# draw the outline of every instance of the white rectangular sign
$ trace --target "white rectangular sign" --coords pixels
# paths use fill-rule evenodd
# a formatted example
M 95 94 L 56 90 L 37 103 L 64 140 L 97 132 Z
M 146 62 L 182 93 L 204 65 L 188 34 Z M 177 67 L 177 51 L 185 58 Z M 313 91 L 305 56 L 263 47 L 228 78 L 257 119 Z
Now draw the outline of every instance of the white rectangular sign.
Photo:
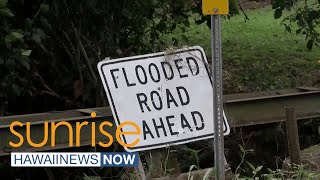
M 121 137 L 124 142 L 128 144 L 133 143 L 137 138 L 141 139 L 135 147 L 126 148 L 127 151 L 139 151 L 186 143 L 211 138 L 213 138 L 214 129 L 213 108 L 213 96 L 212 81 L 208 70 L 206 57 L 202 48 L 198 46 L 194 47 L 171 51 L 117 59 L 101 61 L 98 65 L 99 72 L 117 125 L 127 121 L 131 121 L 135 123 L 141 128 L 141 135 L 122 135 Z M 229 134 L 230 130 L 227 120 L 224 117 L 224 135 Z M 126 132 L 135 131 L 134 126 L 123 126 L 122 131 Z

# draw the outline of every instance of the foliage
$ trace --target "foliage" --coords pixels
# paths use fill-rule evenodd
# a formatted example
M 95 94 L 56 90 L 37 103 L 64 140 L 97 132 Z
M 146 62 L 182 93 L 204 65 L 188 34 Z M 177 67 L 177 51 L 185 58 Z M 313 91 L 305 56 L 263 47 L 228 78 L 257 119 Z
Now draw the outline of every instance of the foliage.
M 307 41 L 307 47 L 310 51 L 314 45 L 319 46 L 320 44 L 320 36 L 319 32 L 320 18 L 320 0 L 314 1 L 306 0 L 302 1 L 292 0 L 272 0 L 272 8 L 275 9 L 274 14 L 274 18 L 279 19 L 283 14 L 283 10 L 289 10 L 293 9 L 294 12 L 288 16 L 284 18 L 283 23 L 287 31 L 291 33 L 293 25 L 297 25 L 295 33 L 304 35 Z
M 31 2 L 23 1 L 12 1 L 0 0 L 0 36 L 5 38 L 0 40 L 1 53 L 0 60 L 0 115 L 13 113 L 17 114 L 53 110 L 106 105 L 103 101 L 103 92 L 96 68 L 97 62 L 107 57 L 113 58 L 153 52 L 161 49 L 164 45 L 159 39 L 160 34 L 170 32 L 179 25 L 188 26 L 189 22 L 187 18 L 197 6 L 192 0 L 187 1 L 179 0 L 140 0 L 136 1 L 116 0 L 105 1 L 101 0 L 88 1 L 84 0 L 77 1 L 73 0 L 68 1 L 64 0 L 55 1 L 45 0 L 36 0 Z
M 27 32 L 25 32 L 20 28 L 21 26 L 16 26 L 12 21 L 15 17 L 11 10 L 7 6 L 7 0 L 0 0 L 0 20 L 1 24 L 0 29 L 0 36 L 4 38 L 0 42 L 0 54 L 1 52 L 0 61 L 0 85 L 1 89 L 0 94 L 0 112 L 4 111 L 4 106 L 8 104 L 9 98 L 14 94 L 18 96 L 23 94 L 27 94 L 32 95 L 32 89 L 31 83 L 32 79 L 27 79 L 28 75 L 30 71 L 30 61 L 29 57 L 32 51 L 29 49 L 30 47 L 27 43 L 33 44 L 31 39 L 25 36 Z
M 305 179 L 318 179 L 320 178 L 320 174 L 319 172 L 315 172 L 307 168 L 307 165 L 298 165 L 292 164 L 290 168 L 284 169 L 279 169 L 273 170 L 269 168 L 267 168 L 267 173 L 262 173 L 263 166 L 255 166 L 249 162 L 245 161 L 246 157 L 247 154 L 253 152 L 253 149 L 247 150 L 241 145 L 239 145 L 241 159 L 242 159 L 240 163 L 235 171 L 235 175 L 232 180 L 257 180 L 261 179 L 270 180 L 294 179 L 300 180 Z M 249 170 L 244 168 L 241 168 L 241 172 L 239 171 L 241 166 L 242 166 L 243 162 L 247 162 L 245 163 L 250 167 Z M 252 176 L 248 177 L 247 174 L 252 174 Z
M 238 179 L 242 173 L 240 172 L 246 172 L 245 167 L 243 167 L 244 163 L 245 162 L 247 162 L 246 163 L 251 169 L 252 174 L 253 174 L 252 178 L 253 178 L 258 174 L 256 173 L 260 172 L 263 166 L 259 166 L 255 168 L 252 164 L 247 161 L 245 161 L 245 159 L 247 155 L 254 152 L 254 150 L 252 149 L 246 150 L 243 145 L 238 145 L 240 150 L 240 154 L 241 160 L 239 164 L 235 170 L 235 175 L 234 179 Z
M 300 86 L 310 86 L 318 79 L 317 74 L 320 67 L 320 52 L 318 48 L 311 51 L 307 50 L 303 37 L 295 34 L 287 33 L 280 25 L 282 18 L 275 20 L 273 16 L 274 10 L 269 6 L 265 8 L 254 10 L 247 10 L 246 13 L 251 19 L 247 22 L 243 16 L 235 16 L 228 20 L 222 20 L 222 48 L 224 68 L 224 85 L 225 93 L 236 93 L 249 92 L 278 89 L 283 88 L 294 88 Z M 199 45 L 203 47 L 209 59 L 211 54 L 210 34 L 210 30 L 205 23 L 197 26 L 190 17 L 190 27 L 187 32 L 183 32 L 177 29 L 170 34 L 163 35 L 162 38 L 170 45 L 170 39 L 177 38 L 179 42 L 178 46 L 188 46 Z M 188 41 L 183 40 L 182 35 L 186 36 Z M 290 13 L 284 12 L 284 16 Z
M 292 167 L 288 170 L 284 170 L 278 169 L 274 170 L 268 169 L 269 173 L 263 174 L 262 175 L 263 178 L 266 179 L 295 179 L 299 180 L 306 179 L 319 179 L 320 177 L 320 173 L 309 170 L 305 165 L 292 165 Z
M 196 25 L 205 22 L 210 25 L 209 16 L 201 16 L 201 1 L 163 0 L 131 1 L 119 0 L 104 1 L 100 0 L 86 1 L 63 0 L 57 1 L 38 0 L 30 2 L 0 0 L 0 36 L 4 38 L 0 40 L 1 53 L 0 60 L 0 114 L 37 112 L 42 111 L 105 105 L 102 88 L 97 75 L 96 63 L 106 57 L 113 58 L 161 50 L 167 46 L 167 41 L 163 41 L 160 36 L 174 31 L 178 28 L 182 33 L 178 36 L 170 36 L 174 46 L 182 42 L 196 43 L 186 33 L 191 32 L 187 28 L 192 26 L 192 22 L 188 19 L 191 15 L 198 14 L 195 20 Z M 319 43 L 318 31 L 319 19 L 319 1 L 305 1 L 299 4 L 292 0 L 285 1 L 279 0 L 274 0 L 275 18 L 283 17 L 285 9 L 296 9 L 295 13 L 285 18 L 283 22 L 288 32 L 292 31 L 293 23 L 297 23 L 296 34 L 304 34 L 308 40 L 307 46 L 310 49 Z M 230 5 L 230 15 L 237 14 L 237 0 L 231 0 Z M 277 85 L 272 85 L 275 80 L 271 78 L 269 83 L 265 84 L 260 90 L 270 87 L 281 88 Z M 224 51 L 227 58 L 241 57 L 237 55 L 229 57 L 231 53 Z
M 202 178 L 202 180 L 205 180 L 212 179 L 213 176 L 214 178 L 215 172 L 213 168 L 208 168 L 210 169 L 207 169 Z M 198 169 L 197 166 L 193 165 L 191 165 L 189 169 L 188 176 L 187 180 L 199 179 L 199 177 L 193 178 L 195 177 L 191 172 L 192 170 L 197 169 Z

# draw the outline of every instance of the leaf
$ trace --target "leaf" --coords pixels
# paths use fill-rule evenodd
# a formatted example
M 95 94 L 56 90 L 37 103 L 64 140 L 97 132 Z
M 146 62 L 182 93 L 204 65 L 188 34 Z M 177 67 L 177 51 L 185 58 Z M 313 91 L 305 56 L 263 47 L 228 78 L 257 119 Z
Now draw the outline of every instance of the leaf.
M 21 51 L 21 55 L 24 56 L 29 56 L 30 55 L 32 51 L 30 50 L 26 50 L 22 49 Z
M 38 35 L 39 35 L 41 39 L 45 39 L 46 37 L 46 35 L 42 29 L 38 28 L 37 29 L 36 31 Z
M 250 163 L 246 161 L 246 162 L 254 172 L 255 168 L 251 163 Z
M 30 66 L 28 57 L 26 56 L 22 56 L 20 57 L 18 62 L 27 70 L 29 71 L 30 70 Z
M 176 22 L 175 24 L 174 22 L 170 28 L 171 31 L 173 31 L 177 26 Z
M 267 168 L 268 172 L 271 174 L 275 173 L 275 171 L 269 168 Z
M 24 67 L 28 70 L 30 70 L 30 65 L 27 61 L 26 59 L 22 59 L 20 62 L 23 67 Z
M 264 166 L 258 166 L 255 170 L 255 172 L 260 172 L 263 167 Z
M 319 17 L 319 15 L 318 11 L 314 10 L 313 10 L 311 11 L 310 11 L 308 15 L 309 15 L 309 19 L 311 20 L 315 19 Z
M 207 180 L 209 177 L 209 176 L 213 169 L 211 168 L 209 169 L 208 169 L 205 173 L 203 177 L 203 180 Z
M 195 165 L 191 165 L 189 169 L 188 178 L 188 180 L 192 180 L 189 178 L 193 178 L 193 176 L 191 176 L 191 172 L 195 167 L 197 170 L 197 166 Z
M 286 25 L 285 27 L 286 31 L 289 31 L 287 32 L 291 33 L 291 29 L 290 26 Z
M 32 22 L 30 18 L 26 18 L 25 21 L 25 28 L 27 29 L 31 29 L 32 27 Z
M 17 32 L 12 32 L 11 31 L 10 36 L 16 40 L 16 39 L 20 39 L 24 37 L 21 33 Z
M 239 147 L 241 152 L 244 153 L 245 153 L 245 150 L 242 145 L 238 144 Z
M 181 27 L 180 28 L 183 33 L 186 32 L 186 27 L 183 26 Z
M 184 26 L 189 27 L 190 27 L 190 23 L 188 19 L 186 18 L 183 22 Z
M 190 172 L 194 169 L 198 169 L 196 165 L 191 165 L 189 169 L 189 173 Z
M 234 179 L 236 179 L 237 180 L 240 176 L 241 175 L 237 173 L 236 175 L 235 173 Z
M 49 11 L 49 5 L 47 4 L 41 4 L 40 7 L 41 12 L 46 13 Z
M 167 24 L 164 20 L 160 20 L 160 21 L 155 27 L 155 29 L 161 32 L 166 30 L 167 26 Z
M 171 169 L 166 169 L 167 172 L 171 172 L 177 169 L 175 168 L 169 168 Z
M 178 39 L 174 37 L 172 39 L 173 42 L 173 46 L 178 46 Z
M 274 14 L 274 18 L 277 19 L 281 17 L 282 15 L 282 9 L 279 9 L 279 8 L 275 10 Z
M 176 16 L 174 20 L 179 24 L 180 24 L 184 23 L 185 19 L 185 17 L 181 16 L 177 16 L 177 18 Z
M 14 42 L 22 38 L 23 36 L 23 35 L 17 32 L 11 32 L 10 34 L 6 35 L 5 40 L 7 43 L 10 42 Z
M 0 8 L 2 8 L 6 7 L 7 3 L 7 0 L 0 0 Z
M 311 41 L 310 39 L 307 43 L 307 46 L 308 50 L 312 50 L 313 44 L 314 42 L 312 38 Z
M 196 25 L 197 24 L 201 24 L 205 22 L 205 19 L 203 18 L 199 20 L 195 20 Z
M 11 32 L 11 34 L 14 38 L 19 39 L 23 38 L 23 35 L 21 33 L 17 32 Z
M 11 11 L 10 9 L 6 8 L 2 9 L 0 9 L 0 15 L 6 16 L 9 17 L 13 17 L 14 15 Z
M 254 171 L 253 172 L 252 170 L 252 174 L 255 175 L 258 173 Z
M 42 43 L 41 42 L 41 38 L 39 34 L 33 33 L 32 37 L 33 41 L 34 41 L 38 44 Z
M 185 35 L 180 36 L 182 37 L 182 38 L 185 42 L 189 43 L 189 38 Z
M 302 28 L 300 28 L 296 30 L 296 34 L 300 34 L 302 30 Z

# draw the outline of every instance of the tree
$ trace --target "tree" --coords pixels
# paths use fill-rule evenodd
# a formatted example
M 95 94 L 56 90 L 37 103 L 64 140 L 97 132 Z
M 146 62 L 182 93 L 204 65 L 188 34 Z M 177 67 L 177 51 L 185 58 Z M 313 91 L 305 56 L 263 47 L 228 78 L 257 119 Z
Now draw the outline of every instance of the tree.
M 319 26 L 320 24 L 320 0 L 306 0 L 302 1 L 292 0 L 272 0 L 272 8 L 275 9 L 274 15 L 275 19 L 277 19 L 283 16 L 283 11 L 286 10 L 293 11 L 293 13 L 283 19 L 283 24 L 286 30 L 291 33 L 293 28 L 296 28 L 295 33 L 304 35 L 307 41 L 307 47 L 310 51 L 314 45 L 319 46 L 320 44 Z
M 165 46 L 160 38 L 161 34 L 171 32 L 178 27 L 189 26 L 189 18 L 195 11 L 200 12 L 200 1 L 188 0 L 137 0 L 133 1 L 121 0 L 44 0 L 24 1 L 14 0 L 7 2 L 7 0 L 0 0 L 0 36 L 5 38 L 0 39 L 0 115 L 13 113 L 18 114 L 34 112 L 41 112 L 51 110 L 63 110 L 67 109 L 100 106 L 105 105 L 102 87 L 96 68 L 96 64 L 106 57 L 114 58 L 146 53 L 163 50 Z

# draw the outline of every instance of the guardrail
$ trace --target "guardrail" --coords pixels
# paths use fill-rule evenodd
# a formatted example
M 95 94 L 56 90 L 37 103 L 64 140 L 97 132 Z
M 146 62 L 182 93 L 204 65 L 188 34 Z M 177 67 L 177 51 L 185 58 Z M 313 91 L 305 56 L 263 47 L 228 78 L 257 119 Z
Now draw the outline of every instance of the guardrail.
M 235 127 L 247 126 L 285 121 L 285 107 L 292 106 L 296 108 L 296 118 L 299 120 L 303 119 L 316 118 L 320 117 L 320 90 L 310 90 L 301 88 L 299 89 L 291 89 L 254 93 L 232 94 L 224 96 L 225 108 L 226 115 L 230 125 L 230 128 Z M 10 141 L 19 142 L 19 138 L 10 132 L 10 124 L 14 121 L 19 121 L 25 125 L 22 127 L 15 127 L 16 131 L 22 134 L 26 133 L 25 123 L 30 121 L 31 137 L 34 142 L 41 142 L 43 138 L 45 122 L 54 122 L 67 121 L 75 130 L 76 122 L 88 121 L 96 123 L 96 142 L 102 141 L 106 141 L 106 137 L 99 133 L 97 133 L 99 125 L 104 121 L 108 121 L 115 124 L 109 107 L 99 107 L 95 108 L 80 109 L 65 111 L 56 111 L 44 113 L 32 114 L 13 116 L 0 117 L 0 156 L 8 155 L 12 151 L 20 152 L 27 151 L 44 151 L 69 148 L 68 128 L 64 127 L 57 128 L 56 137 L 56 146 L 52 148 L 49 141 L 42 148 L 35 148 L 25 145 L 26 143 L 18 148 L 12 148 L 9 144 Z M 91 146 L 91 136 L 92 130 L 90 126 L 83 126 L 81 130 L 81 135 L 80 142 L 81 146 Z M 114 134 L 116 128 L 114 124 L 108 131 L 110 134 Z M 90 115 L 91 112 L 96 112 L 97 116 L 93 119 Z M 73 140 L 75 145 L 75 133 L 73 133 L 74 137 Z M 49 138 L 50 140 L 50 128 L 49 130 Z

